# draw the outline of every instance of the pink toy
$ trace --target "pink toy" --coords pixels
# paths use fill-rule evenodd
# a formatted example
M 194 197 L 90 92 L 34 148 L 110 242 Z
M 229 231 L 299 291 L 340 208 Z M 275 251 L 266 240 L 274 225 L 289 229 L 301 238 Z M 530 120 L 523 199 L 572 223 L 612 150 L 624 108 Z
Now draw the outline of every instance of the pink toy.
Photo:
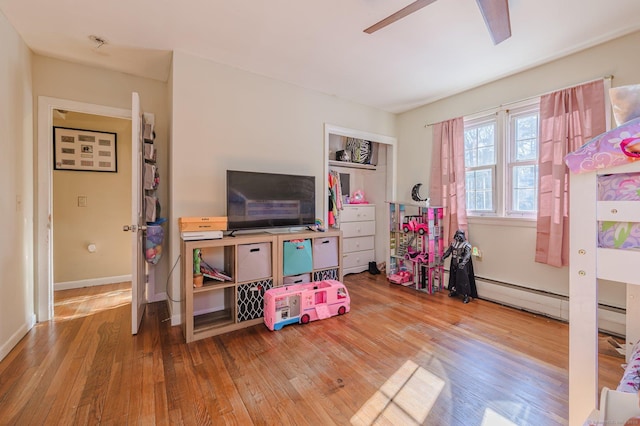
M 410 231 L 417 232 L 421 235 L 423 235 L 428 232 L 429 229 L 428 224 L 419 222 L 415 218 L 420 216 L 406 216 L 402 225 L 402 229 L 406 234 Z
M 418 251 L 413 248 L 414 247 L 409 246 L 405 255 L 405 259 L 420 263 L 428 263 L 428 253 Z
M 411 272 L 407 271 L 401 271 L 399 272 L 388 276 L 388 280 L 393 283 L 396 284 L 404 284 L 412 281 L 413 279 L 413 275 Z
M 337 315 L 342 315 L 350 311 L 350 299 L 348 291 L 344 284 L 335 280 L 320 281 L 273 288 L 266 291 L 264 295 L 264 321 L 269 330 L 280 330 L 284 325 L 296 323 L 306 324 L 312 321 L 328 318 Z

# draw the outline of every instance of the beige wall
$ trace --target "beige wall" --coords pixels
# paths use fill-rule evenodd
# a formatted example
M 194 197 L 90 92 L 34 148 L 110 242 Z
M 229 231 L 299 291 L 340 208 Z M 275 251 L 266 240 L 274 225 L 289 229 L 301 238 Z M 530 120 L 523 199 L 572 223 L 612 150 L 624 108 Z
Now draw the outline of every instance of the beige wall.
M 34 184 L 33 179 L 33 118 L 31 65 L 32 57 L 30 50 L 0 12 L 0 96 L 0 223 L 2 227 L 0 234 L 0 359 L 4 358 L 9 351 L 26 333 L 34 323 L 34 290 L 33 199 Z
M 539 67 L 428 105 L 421 107 L 398 116 L 399 158 L 398 192 L 401 198 L 408 195 L 413 184 L 417 182 L 429 183 L 431 142 L 431 128 L 425 128 L 425 124 L 474 113 L 506 103 L 521 100 L 561 88 L 614 74 L 613 85 L 618 86 L 640 82 L 640 57 L 634 53 L 640 43 L 640 31 L 633 34 L 561 59 Z M 555 268 L 533 262 L 535 250 L 535 227 L 520 226 L 506 226 L 506 222 L 489 224 L 476 221 L 470 224 L 470 241 L 481 248 L 484 260 L 474 263 L 476 275 L 551 292 L 568 296 L 568 268 Z M 604 282 L 601 301 L 619 306 L 624 306 L 624 286 Z
M 166 83 L 125 74 L 71 63 L 46 57 L 35 55 L 33 61 L 33 81 L 35 101 L 40 96 L 65 99 L 86 103 L 130 110 L 132 92 L 139 92 L 143 110 L 156 114 L 156 146 L 158 150 L 158 163 L 161 180 L 158 195 L 164 211 L 168 211 L 168 134 L 169 122 Z M 155 267 L 156 276 L 155 281 L 158 285 L 150 286 L 148 296 L 152 301 L 164 298 L 166 278 L 169 270 L 168 260 L 165 255 Z
M 53 170 L 53 236 L 54 284 L 72 283 L 89 285 L 93 282 L 104 283 L 106 279 L 113 277 L 117 283 L 118 277 L 131 275 L 131 235 L 122 231 L 122 226 L 130 222 L 131 218 L 131 120 L 71 112 L 67 112 L 64 119 L 54 115 L 54 126 L 116 133 L 117 149 L 117 173 L 58 170 Z M 80 207 L 77 200 L 79 196 L 86 197 L 87 202 L 86 207 Z M 90 244 L 96 245 L 96 251 L 92 253 L 87 249 Z
M 343 127 L 391 136 L 395 136 L 395 116 L 391 114 L 222 65 L 183 53 L 174 51 L 172 77 L 172 99 L 171 204 L 172 242 L 171 263 L 177 259 L 179 252 L 179 240 L 176 225 L 178 218 L 184 216 L 226 216 L 226 169 L 233 169 L 316 175 L 317 209 L 325 205 L 322 195 L 325 183 L 324 172 L 324 124 L 328 123 Z M 173 295 L 179 295 L 179 274 L 173 274 Z M 179 304 L 173 304 L 173 313 L 178 314 Z

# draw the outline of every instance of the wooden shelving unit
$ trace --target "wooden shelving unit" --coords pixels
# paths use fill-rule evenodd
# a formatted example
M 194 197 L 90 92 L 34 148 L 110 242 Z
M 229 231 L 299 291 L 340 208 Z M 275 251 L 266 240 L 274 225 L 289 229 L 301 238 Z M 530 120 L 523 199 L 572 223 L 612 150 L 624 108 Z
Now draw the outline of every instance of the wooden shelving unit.
M 182 240 L 181 247 L 181 304 L 183 315 L 182 328 L 186 343 L 263 323 L 263 293 L 270 288 L 283 285 L 286 279 L 284 248 L 285 243 L 300 240 L 309 240 L 309 250 L 318 253 L 315 265 L 312 261 L 308 274 L 308 282 L 331 278 L 342 281 L 342 234 L 338 229 L 325 232 L 302 231 L 279 234 L 261 233 L 240 235 L 220 239 L 187 241 Z M 194 253 L 195 249 L 200 249 L 204 261 L 211 266 L 224 272 L 231 279 L 223 281 L 206 279 L 201 287 L 194 287 Z

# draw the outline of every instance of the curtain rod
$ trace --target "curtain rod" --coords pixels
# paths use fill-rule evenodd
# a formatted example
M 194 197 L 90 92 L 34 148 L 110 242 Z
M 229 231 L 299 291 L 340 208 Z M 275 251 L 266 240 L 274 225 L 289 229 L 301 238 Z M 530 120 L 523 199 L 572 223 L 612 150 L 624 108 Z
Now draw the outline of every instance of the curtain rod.
M 531 96 L 527 98 L 498 105 L 497 107 L 488 108 L 475 112 L 464 115 L 474 115 L 482 113 L 500 109 L 504 107 L 518 103 L 527 101 L 536 98 L 547 95 L 554 92 L 567 89 L 573 87 L 580 85 L 587 84 L 601 79 L 606 80 L 611 80 L 615 77 L 612 75 L 607 75 L 603 77 L 580 83 L 549 91 L 535 96 Z M 423 126 L 426 128 L 439 123 L 438 122 L 434 123 L 428 123 Z

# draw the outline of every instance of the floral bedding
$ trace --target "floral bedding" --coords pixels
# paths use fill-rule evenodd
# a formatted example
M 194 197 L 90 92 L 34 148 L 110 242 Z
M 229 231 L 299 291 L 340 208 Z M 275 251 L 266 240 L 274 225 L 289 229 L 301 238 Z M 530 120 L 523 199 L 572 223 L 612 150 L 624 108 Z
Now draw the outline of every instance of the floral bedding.
M 625 392 L 638 393 L 640 390 L 640 341 L 634 346 L 623 376 L 617 388 L 618 391 Z
M 637 144 L 640 139 L 640 116 L 625 123 L 622 125 L 598 136 L 586 143 L 575 151 L 565 156 L 565 161 L 570 170 L 574 173 L 580 173 L 603 169 L 629 163 L 638 159 L 637 154 L 629 151 L 628 143 Z
M 598 177 L 598 200 L 603 201 L 640 201 L 640 173 L 627 173 L 625 174 L 605 175 Z M 640 223 L 632 222 L 624 222 L 602 221 L 598 223 L 598 247 L 625 249 L 640 248 Z

